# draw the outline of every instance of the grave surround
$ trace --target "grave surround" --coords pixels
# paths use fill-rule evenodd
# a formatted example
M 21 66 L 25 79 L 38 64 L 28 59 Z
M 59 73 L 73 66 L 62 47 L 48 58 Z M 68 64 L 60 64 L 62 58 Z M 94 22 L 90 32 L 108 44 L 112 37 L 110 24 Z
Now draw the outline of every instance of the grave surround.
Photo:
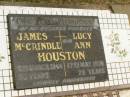
M 34 94 L 45 93 L 49 93 L 65 91 L 71 91 L 85 89 L 91 89 L 104 87 L 113 86 L 125 85 L 130 84 L 130 59 L 129 54 L 130 54 L 128 50 L 129 49 L 130 45 L 130 29 L 128 17 L 126 14 L 114 14 L 107 10 L 103 10 L 81 9 L 76 9 L 58 8 L 54 8 L 34 7 L 30 7 L 12 6 L 0 6 L 0 46 L 1 46 L 0 50 L 0 54 L 1 54 L 6 58 L 1 62 L 0 63 L 0 97 L 22 96 Z M 98 16 L 100 25 L 105 52 L 106 59 L 107 63 L 107 68 L 109 77 L 108 81 L 101 82 L 89 83 L 70 85 L 59 86 L 49 87 L 39 88 L 20 90 L 14 90 L 13 86 L 13 82 L 11 66 L 10 54 L 9 45 L 8 33 L 7 24 L 7 20 L 6 16 L 9 14 L 31 14 L 50 15 L 74 15 L 83 16 Z M 122 33 L 119 35 L 122 45 L 123 48 L 128 47 L 128 48 L 126 48 L 127 53 L 127 57 L 121 58 L 116 55 L 109 53 L 110 49 L 106 46 L 108 46 L 107 43 L 109 43 L 109 39 L 106 37 L 113 32 L 118 33 Z

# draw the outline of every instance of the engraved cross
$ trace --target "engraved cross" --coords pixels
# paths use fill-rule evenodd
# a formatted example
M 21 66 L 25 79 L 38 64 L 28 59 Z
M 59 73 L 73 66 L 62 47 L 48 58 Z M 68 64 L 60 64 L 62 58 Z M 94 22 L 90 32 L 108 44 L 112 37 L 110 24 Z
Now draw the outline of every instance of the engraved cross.
M 61 32 L 59 30 L 58 36 L 54 36 L 54 37 L 59 38 L 60 42 L 62 42 L 62 39 L 67 37 L 65 35 L 61 35 Z M 67 76 L 66 67 L 65 62 L 64 64 L 64 70 L 65 78 Z M 61 44 L 62 46 L 62 43 Z
M 59 30 L 58 36 L 54 36 L 58 38 L 59 38 L 60 42 L 62 42 L 62 38 L 65 38 L 67 36 L 61 35 L 61 32 Z

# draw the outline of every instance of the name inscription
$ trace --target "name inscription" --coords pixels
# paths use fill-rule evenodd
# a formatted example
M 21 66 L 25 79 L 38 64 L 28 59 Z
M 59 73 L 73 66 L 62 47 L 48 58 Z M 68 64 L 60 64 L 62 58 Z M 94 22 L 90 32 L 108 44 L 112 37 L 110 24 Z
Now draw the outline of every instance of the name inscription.
M 8 23 L 10 44 L 11 58 L 13 74 L 14 82 L 14 89 L 20 89 L 33 88 L 50 86 L 74 84 L 90 82 L 95 82 L 104 81 L 108 79 L 107 71 L 104 52 L 103 47 L 101 35 L 98 19 L 97 17 L 77 16 L 64 16 L 30 15 L 13 15 L 9 14 L 8 17 Z

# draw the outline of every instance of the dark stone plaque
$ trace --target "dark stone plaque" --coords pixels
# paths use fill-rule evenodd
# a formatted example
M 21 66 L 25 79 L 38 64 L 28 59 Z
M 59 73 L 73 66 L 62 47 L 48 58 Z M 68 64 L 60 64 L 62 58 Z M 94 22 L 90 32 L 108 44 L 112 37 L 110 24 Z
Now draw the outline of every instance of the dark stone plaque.
M 53 15 L 55 16 L 47 15 L 17 15 L 9 14 L 8 17 L 8 21 L 9 37 L 10 43 L 11 59 L 13 72 L 14 86 L 15 89 L 22 89 L 42 87 L 73 84 L 84 83 L 104 81 L 108 79 L 108 77 L 105 58 L 100 29 L 99 24 L 98 17 L 92 16 L 63 16 Z

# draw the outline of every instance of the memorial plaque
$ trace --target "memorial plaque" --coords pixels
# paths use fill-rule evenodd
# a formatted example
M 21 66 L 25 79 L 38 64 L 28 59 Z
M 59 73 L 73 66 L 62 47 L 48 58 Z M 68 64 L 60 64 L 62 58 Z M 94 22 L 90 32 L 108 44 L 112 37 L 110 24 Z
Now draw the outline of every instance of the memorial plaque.
M 106 64 L 103 46 L 100 28 L 99 25 L 98 17 L 92 16 L 75 16 L 43 15 L 24 15 L 8 14 L 8 22 L 9 36 L 10 44 L 11 60 L 13 72 L 14 88 L 17 89 L 21 89 L 34 88 L 52 86 L 62 85 L 77 84 L 104 81 L 108 79 L 107 69 Z

